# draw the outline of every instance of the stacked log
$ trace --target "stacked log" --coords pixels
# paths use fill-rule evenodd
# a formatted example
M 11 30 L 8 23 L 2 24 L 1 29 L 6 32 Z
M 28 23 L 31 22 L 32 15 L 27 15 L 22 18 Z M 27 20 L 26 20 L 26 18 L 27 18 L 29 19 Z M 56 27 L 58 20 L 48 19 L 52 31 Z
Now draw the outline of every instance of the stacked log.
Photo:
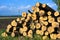
M 38 2 L 37 2 L 35 6 L 32 7 L 32 11 L 33 11 L 32 13 L 29 9 L 28 11 L 29 13 L 24 12 L 22 13 L 22 17 L 20 18 L 18 18 L 12 21 L 7 27 L 6 32 L 2 33 L 2 36 L 6 37 L 7 35 L 11 35 L 13 37 L 20 35 L 21 36 L 27 36 L 31 38 L 35 37 L 34 36 L 34 34 L 40 35 L 44 36 L 43 37 L 44 40 L 44 37 L 48 37 L 52 39 L 55 39 L 60 38 L 60 33 L 58 32 L 60 24 L 60 16 L 59 12 L 54 10 L 47 5 L 46 4 L 42 4 Z

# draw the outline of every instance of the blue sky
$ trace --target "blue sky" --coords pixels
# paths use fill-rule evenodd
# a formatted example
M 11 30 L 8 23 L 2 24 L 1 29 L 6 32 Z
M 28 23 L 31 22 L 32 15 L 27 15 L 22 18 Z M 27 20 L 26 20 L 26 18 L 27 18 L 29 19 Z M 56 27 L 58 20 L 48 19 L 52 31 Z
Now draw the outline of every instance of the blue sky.
M 36 3 L 37 2 L 44 3 L 48 5 L 55 10 L 57 10 L 57 5 L 51 0 L 0 0 L 0 16 L 6 16 L 17 15 L 21 15 L 23 11 L 24 12 L 25 11 L 26 13 L 28 9 L 31 10 L 31 7 L 35 5 Z

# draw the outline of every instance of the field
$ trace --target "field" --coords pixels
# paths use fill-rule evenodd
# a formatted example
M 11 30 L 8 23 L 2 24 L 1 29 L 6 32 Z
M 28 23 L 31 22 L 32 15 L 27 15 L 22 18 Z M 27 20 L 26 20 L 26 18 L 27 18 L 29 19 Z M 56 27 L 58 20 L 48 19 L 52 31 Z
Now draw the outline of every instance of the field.
M 0 29 L 3 28 L 5 29 L 8 24 L 13 20 L 17 18 L 18 17 L 0 17 Z
M 1 35 L 5 30 L 8 24 L 13 20 L 17 18 L 18 17 L 0 17 L 0 40 L 18 40 L 18 37 L 13 38 L 11 37 L 10 36 L 5 38 L 1 37 Z
M 1 32 L 2 34 L 5 30 L 7 26 L 12 20 L 18 18 L 16 17 L 0 17 L 0 40 L 7 40 L 11 39 L 9 40 L 13 39 L 11 37 L 5 38 L 1 37 Z M 15 39 L 16 39 L 16 38 L 15 37 Z

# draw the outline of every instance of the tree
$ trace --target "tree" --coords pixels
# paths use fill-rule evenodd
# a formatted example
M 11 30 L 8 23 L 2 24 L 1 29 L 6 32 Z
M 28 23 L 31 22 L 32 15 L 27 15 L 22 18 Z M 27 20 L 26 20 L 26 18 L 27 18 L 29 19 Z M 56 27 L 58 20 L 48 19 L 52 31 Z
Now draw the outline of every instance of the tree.
M 58 6 L 57 10 L 60 11 L 60 0 L 53 0 L 53 2 L 55 2 Z

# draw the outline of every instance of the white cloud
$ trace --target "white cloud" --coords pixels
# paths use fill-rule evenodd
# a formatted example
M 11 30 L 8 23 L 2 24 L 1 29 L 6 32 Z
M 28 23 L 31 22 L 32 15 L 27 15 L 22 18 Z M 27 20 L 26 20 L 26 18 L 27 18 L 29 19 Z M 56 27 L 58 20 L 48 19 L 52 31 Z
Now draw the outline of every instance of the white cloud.
M 52 3 L 47 3 L 47 5 L 49 5 L 51 7 L 53 7 L 57 5 Z
M 24 9 L 28 9 L 32 6 L 30 5 L 26 5 L 28 6 L 21 6 L 17 9 L 23 10 Z
M 12 12 L 13 12 L 24 11 L 22 10 L 26 11 L 26 10 L 31 8 L 31 5 L 23 6 L 17 6 L 19 7 L 14 6 L 10 6 L 2 5 L 4 6 L 0 6 L 0 10 L 3 10 L 1 11 L 6 10 Z
M 5 10 L 3 9 L 14 10 L 19 10 L 20 9 L 21 10 L 28 9 L 32 6 L 31 5 L 23 6 L 16 7 L 14 6 L 10 6 L 2 5 L 1 7 L 0 5 L 0 11 L 1 9 Z
M 3 5 L 1 7 L 0 5 L 0 9 L 3 9 L 8 7 Z
M 13 13 L 17 13 L 18 12 L 17 8 L 16 8 L 12 6 L 8 6 L 4 5 L 6 6 L 0 6 L 0 11 L 4 12 L 8 13 L 6 12 Z

